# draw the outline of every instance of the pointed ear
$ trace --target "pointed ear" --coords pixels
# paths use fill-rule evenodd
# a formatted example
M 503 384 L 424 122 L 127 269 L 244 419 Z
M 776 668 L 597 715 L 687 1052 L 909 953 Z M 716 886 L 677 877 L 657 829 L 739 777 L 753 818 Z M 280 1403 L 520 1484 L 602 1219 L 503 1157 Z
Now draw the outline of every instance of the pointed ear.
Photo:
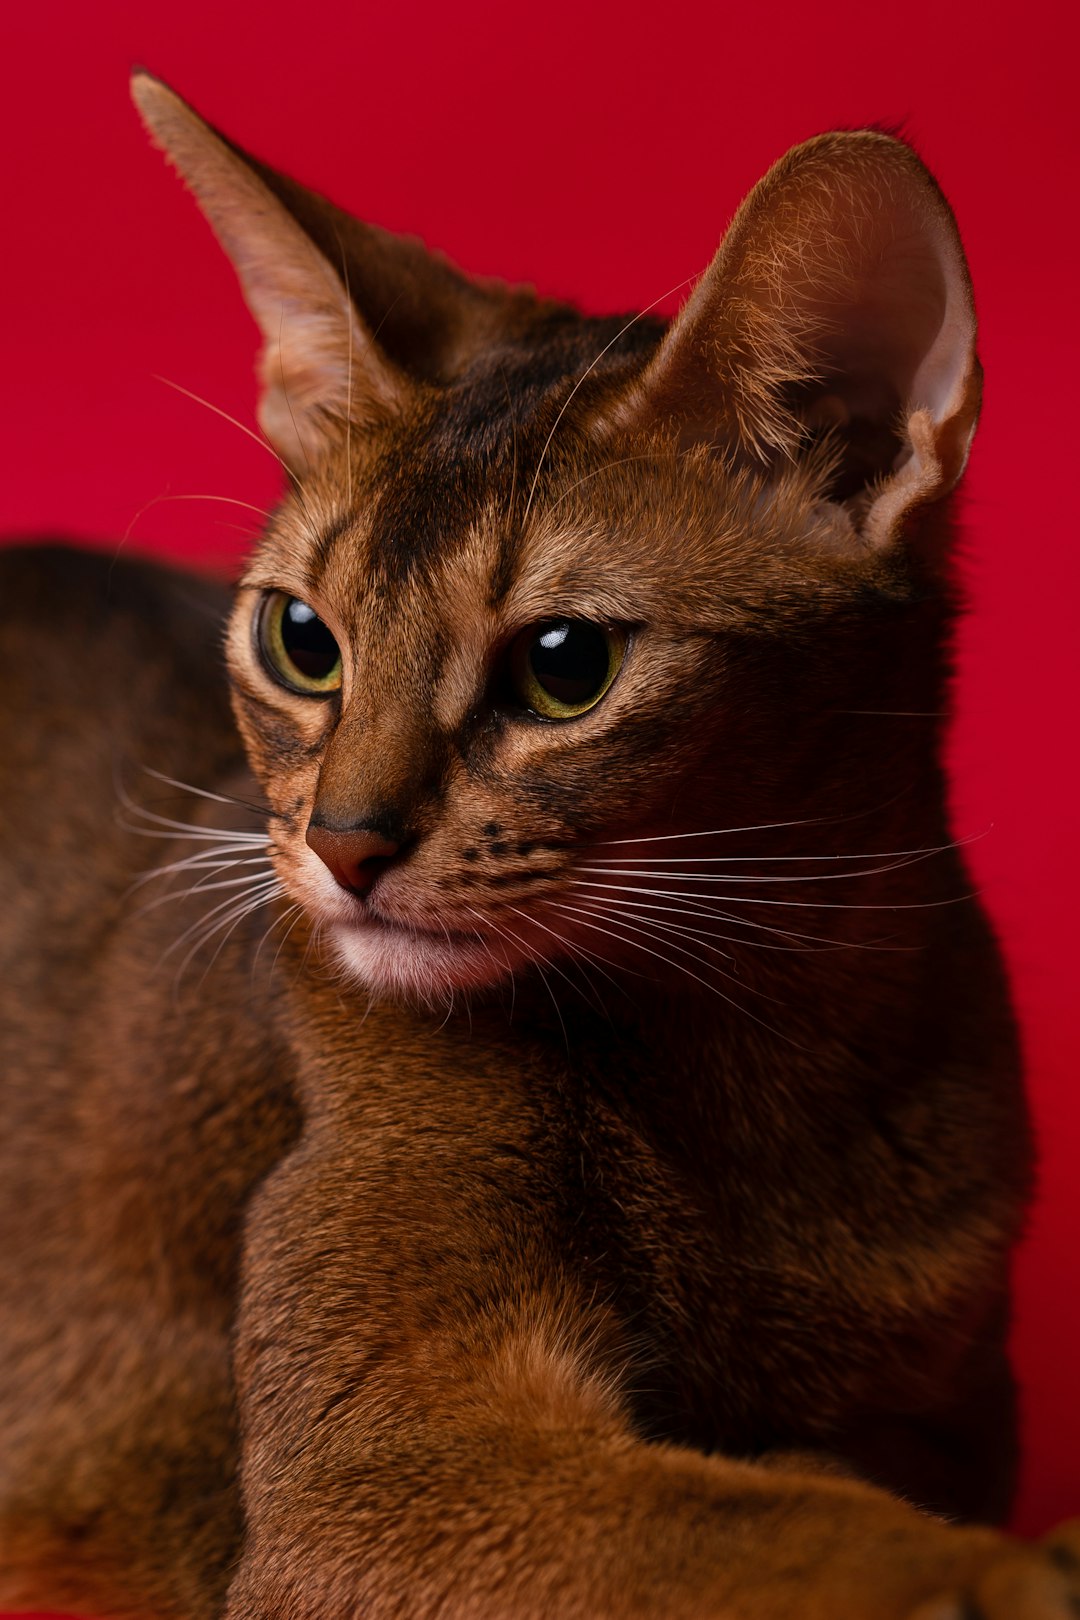
M 289 469 L 299 473 L 319 451 L 339 420 L 384 414 L 398 406 L 405 382 L 373 342 L 348 295 L 341 276 L 267 184 L 253 163 L 215 132 L 163 83 L 140 71 L 132 79 L 132 96 L 147 128 L 189 186 L 237 272 L 247 304 L 262 333 L 260 426 Z
M 981 373 L 975 350 L 976 326 L 968 273 L 953 215 L 928 171 L 904 143 L 873 131 L 827 134 L 791 150 L 752 191 L 735 217 L 719 252 L 669 331 L 622 415 L 641 427 L 662 418 L 686 440 L 712 440 L 739 457 L 768 461 L 794 457 L 825 436 L 836 451 L 829 498 L 843 505 L 863 543 L 886 545 L 912 508 L 947 494 L 963 470 L 979 407 Z

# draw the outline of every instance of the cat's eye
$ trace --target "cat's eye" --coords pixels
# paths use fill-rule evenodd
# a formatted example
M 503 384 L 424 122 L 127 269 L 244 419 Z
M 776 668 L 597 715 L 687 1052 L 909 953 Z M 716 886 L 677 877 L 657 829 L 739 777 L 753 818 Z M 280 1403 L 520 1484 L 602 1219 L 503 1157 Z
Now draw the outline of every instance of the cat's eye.
M 586 620 L 558 619 L 535 624 L 520 632 L 511 646 L 508 665 L 510 682 L 515 699 L 536 715 L 549 719 L 568 719 L 583 714 L 597 704 L 611 686 L 622 664 L 627 641 L 625 631 Z
M 258 642 L 260 653 L 269 671 L 281 682 L 293 690 L 306 695 L 323 695 L 341 688 L 342 662 L 338 643 L 326 625 L 309 605 L 298 598 L 275 590 L 265 596 L 260 609 L 258 624 Z

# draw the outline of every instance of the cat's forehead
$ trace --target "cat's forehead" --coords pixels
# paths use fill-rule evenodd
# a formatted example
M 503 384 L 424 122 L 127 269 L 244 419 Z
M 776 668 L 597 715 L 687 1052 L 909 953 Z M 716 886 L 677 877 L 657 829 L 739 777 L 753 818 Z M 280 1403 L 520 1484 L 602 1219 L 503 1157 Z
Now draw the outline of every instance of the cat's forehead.
M 313 587 L 330 586 L 339 574 L 355 589 L 363 572 L 373 589 L 395 590 L 445 564 L 484 515 L 502 510 L 508 550 L 515 516 L 519 525 L 529 503 L 526 481 L 535 481 L 533 505 L 542 501 L 564 445 L 552 449 L 554 420 L 574 384 L 573 361 L 589 350 L 579 333 L 577 343 L 526 349 L 509 346 L 486 355 L 451 386 L 418 394 L 401 413 L 373 429 L 357 427 L 344 435 L 338 449 L 302 478 L 261 550 L 260 560 L 272 566 L 300 564 Z
M 340 450 L 299 483 L 256 558 L 249 581 L 288 589 L 333 613 L 340 627 L 354 633 L 363 623 L 452 625 L 481 611 L 496 620 L 501 610 L 519 622 L 559 613 L 630 622 L 664 616 L 689 629 L 709 621 L 726 597 L 733 603 L 770 587 L 784 539 L 804 528 L 810 481 L 790 478 L 780 486 L 733 471 L 718 456 L 655 440 L 644 446 L 592 431 L 588 400 L 580 401 L 583 354 L 600 370 L 604 360 L 594 332 L 535 350 L 494 352 L 449 387 L 426 392 L 411 409 L 374 432 L 346 435 Z M 642 362 L 656 342 L 652 333 L 639 356 L 617 362 L 623 376 Z

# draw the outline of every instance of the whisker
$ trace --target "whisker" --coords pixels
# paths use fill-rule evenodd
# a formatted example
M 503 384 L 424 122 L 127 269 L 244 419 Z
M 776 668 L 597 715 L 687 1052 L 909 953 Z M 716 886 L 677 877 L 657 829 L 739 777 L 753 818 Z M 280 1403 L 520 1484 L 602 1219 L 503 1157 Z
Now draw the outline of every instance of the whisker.
M 677 833 L 671 833 L 597 841 L 589 847 L 594 848 L 661 841 L 673 841 L 681 839 L 724 836 L 748 832 L 781 829 L 799 826 L 829 825 L 834 826 L 864 819 L 890 809 L 904 797 L 903 791 L 871 809 L 840 816 L 819 816 L 733 827 L 724 827 Z
M 210 502 L 220 504 L 226 504 L 252 512 L 264 521 L 269 521 L 272 513 L 268 510 L 243 499 L 212 493 L 172 493 L 166 491 L 153 497 L 140 507 L 131 527 L 147 512 L 159 505 L 183 502 Z
M 712 953 L 734 963 L 734 957 L 710 942 L 710 936 L 693 931 L 661 919 L 641 917 L 627 910 L 620 910 L 616 918 L 604 902 L 596 902 L 592 907 L 584 906 L 582 910 L 622 923 L 633 931 L 642 933 L 657 940 L 662 939 L 674 949 L 679 950 L 704 966 L 708 966 L 733 983 L 750 992 L 778 1005 L 784 1005 L 780 1000 L 755 986 L 746 983 L 714 963 L 708 963 L 699 953 L 677 944 L 673 936 L 689 938 Z M 629 919 L 635 918 L 640 926 L 636 927 Z
M 154 374 L 154 380 L 173 389 L 193 402 L 199 404 L 236 428 L 273 458 L 285 473 L 290 485 L 295 490 L 309 526 L 309 533 L 312 540 L 318 542 L 319 531 L 306 500 L 303 485 L 284 460 L 264 437 L 222 409 L 199 395 L 168 378 Z
M 281 819 L 280 812 L 265 804 L 258 804 L 238 796 L 222 794 L 208 790 L 172 777 L 151 767 L 143 765 L 142 769 L 145 774 L 162 783 L 204 799 L 249 810 L 258 815 Z
M 264 947 L 275 928 L 280 926 L 291 918 L 279 943 L 269 970 L 268 981 L 272 980 L 282 951 L 295 927 L 302 917 L 304 908 L 300 903 L 294 902 L 269 924 L 261 937 L 253 958 L 252 978 Z
M 615 895 L 602 902 L 606 906 L 618 906 L 621 914 L 645 922 L 651 922 L 662 928 L 668 928 L 692 938 L 744 946 L 758 950 L 771 950 L 781 952 L 812 952 L 814 948 L 811 944 L 779 944 L 759 941 L 717 932 L 713 929 L 694 928 L 682 922 L 674 923 L 664 917 L 639 915 L 639 910 L 629 909 L 636 906 L 642 911 L 651 913 L 660 912 L 673 913 L 681 917 L 694 917 L 714 922 L 727 920 L 722 913 L 651 904 L 626 900 Z M 782 930 L 768 928 L 768 932 L 791 938 Z M 840 942 L 830 942 L 827 946 L 823 943 L 818 949 L 832 948 Z M 748 922 L 745 926 L 758 929 L 763 925 Z M 724 952 L 730 960 L 735 961 L 733 954 Z
M 734 1009 L 779 1038 L 803 1051 L 811 1052 L 785 1033 L 776 1029 L 722 991 L 718 987 L 694 972 L 684 964 L 677 962 L 646 945 L 596 923 L 591 923 L 581 916 L 579 926 L 595 929 L 628 946 L 645 952 L 671 967 L 684 973 Z M 550 902 L 556 905 L 560 902 Z
M 190 962 L 216 933 L 224 932 L 203 974 L 200 984 L 213 967 L 233 932 L 246 917 L 277 898 L 283 892 L 277 877 L 238 903 L 231 899 L 212 909 L 206 922 L 227 907 L 231 907 L 199 935 L 180 965 L 173 984 L 178 987 Z M 189 937 L 193 930 L 189 929 L 166 952 L 162 962 Z
M 165 905 L 188 899 L 195 895 L 228 889 L 250 888 L 256 874 L 249 873 L 238 877 L 212 881 L 208 880 L 210 876 L 187 888 L 174 890 L 162 895 L 157 896 L 140 907 L 132 914 L 136 918 L 141 917 Z
M 664 896 L 668 891 L 612 884 L 590 884 L 589 887 L 614 891 L 604 904 L 636 906 L 645 911 L 659 911 L 723 922 L 744 929 L 771 934 L 788 941 L 797 940 L 809 942 L 823 949 L 852 949 L 901 951 L 910 948 L 887 943 L 839 940 L 764 923 L 755 918 L 739 916 L 709 905 L 706 897 L 698 897 L 694 906 L 684 904 L 676 906 L 654 903 L 641 899 L 625 899 L 624 894 Z M 733 944 L 751 946 L 756 949 L 784 949 L 789 948 L 733 936 L 715 935 Z
M 657 457 L 656 449 L 632 454 L 611 460 L 583 475 L 563 490 L 554 501 L 550 503 L 548 510 L 553 511 L 578 488 L 590 480 L 624 465 L 643 460 L 655 461 Z M 679 455 L 687 455 L 689 451 L 682 451 Z
M 540 474 L 554 435 L 566 411 L 579 390 L 596 367 L 613 346 L 639 321 L 664 300 L 693 281 L 695 277 L 685 277 L 634 315 L 600 351 L 574 384 L 558 412 L 545 441 L 535 470 L 522 520 L 523 525 L 528 519 Z
M 568 1035 L 562 1013 L 550 984 L 544 971 L 544 966 L 551 967 L 574 988 L 578 989 L 562 970 L 548 958 L 525 942 L 508 926 L 501 926 L 470 907 L 469 909 L 482 926 L 494 928 L 496 932 L 514 941 L 537 970 L 554 1007 L 563 1035 L 568 1058 L 570 1058 L 570 1045 Z
M 162 839 L 172 842 L 183 841 L 208 843 L 218 840 L 238 848 L 263 848 L 269 843 L 265 834 L 243 833 L 224 829 L 208 828 L 192 823 L 183 823 L 158 816 L 151 812 L 140 809 L 136 812 L 156 825 L 149 827 L 140 827 L 120 820 L 118 824 L 126 830 L 138 836 Z
M 213 919 L 237 904 L 234 896 L 230 896 L 213 907 L 179 936 L 167 949 L 162 958 L 163 963 L 189 939 Z M 254 881 L 245 900 L 261 896 L 270 897 L 281 888 L 279 879 L 275 876 L 270 878 Z
M 570 951 L 572 955 L 577 956 L 573 943 L 546 926 L 539 918 L 530 916 L 515 906 L 507 907 L 527 922 L 539 927 L 551 935 L 562 948 Z M 611 1022 L 606 1006 L 593 985 L 585 966 L 579 963 L 579 967 L 591 990 L 597 997 L 599 1009 L 607 1020 Z M 603 968 L 598 967 L 598 971 L 616 988 L 620 988 L 610 974 L 604 972 Z
M 837 853 L 824 853 L 801 855 L 703 856 L 647 857 L 648 866 L 685 864 L 696 861 L 702 864 L 755 864 L 830 862 L 842 861 L 848 862 L 928 857 L 963 847 L 984 835 L 972 835 L 938 846 L 925 846 L 901 850 L 845 854 Z M 623 857 L 595 857 L 601 864 L 612 865 Z M 794 881 L 782 877 L 774 881 Z M 812 875 L 804 881 L 815 881 Z
M 121 808 L 138 821 L 149 823 L 149 828 L 131 824 L 117 816 L 118 823 L 127 830 L 141 836 L 177 838 L 206 842 L 219 841 L 234 846 L 265 847 L 269 841 L 266 828 L 260 830 L 224 829 L 161 815 L 134 801 L 121 782 L 117 780 L 115 789 Z M 188 784 L 176 784 L 186 791 L 193 791 L 205 798 L 250 809 L 255 807 L 201 790 L 189 789 Z M 167 829 L 163 833 L 150 829 Z M 161 778 L 168 783 L 173 781 L 169 778 Z
M 926 850 L 910 858 L 851 872 L 835 872 L 808 874 L 753 875 L 724 872 L 718 874 L 666 871 L 658 874 L 652 865 L 639 868 L 621 868 L 606 866 L 582 866 L 580 870 L 641 878 L 655 875 L 662 877 L 664 881 L 749 884 L 774 884 L 819 883 L 837 881 L 854 881 L 867 877 L 904 870 L 952 847 L 943 845 L 943 849 Z
M 132 892 L 157 879 L 172 876 L 178 873 L 190 873 L 200 871 L 212 872 L 260 864 L 270 864 L 270 856 L 248 856 L 229 851 L 227 847 L 207 850 L 164 865 L 150 868 L 134 879 L 128 892 Z
M 153 380 L 169 387 L 190 400 L 199 404 L 236 428 L 273 458 L 292 480 L 292 475 L 286 463 L 262 435 L 238 420 L 220 407 L 173 380 L 157 374 L 153 374 Z
M 920 902 L 890 902 L 868 903 L 782 900 L 747 894 L 732 895 L 663 890 L 650 887 L 637 888 L 632 885 L 601 884 L 582 879 L 575 879 L 579 886 L 606 889 L 617 889 L 675 899 L 684 898 L 701 901 L 716 900 L 728 904 L 779 907 L 791 909 L 858 911 L 862 910 L 891 912 L 930 909 L 956 904 L 978 898 L 978 892 L 974 891 L 943 899 Z M 710 881 L 723 882 L 722 877 Z
M 678 833 L 670 833 L 628 838 L 598 840 L 589 847 L 594 848 L 661 841 L 666 842 L 681 839 L 715 837 L 757 831 L 781 829 L 799 826 L 828 824 L 832 818 L 813 817 L 732 827 L 725 827 Z

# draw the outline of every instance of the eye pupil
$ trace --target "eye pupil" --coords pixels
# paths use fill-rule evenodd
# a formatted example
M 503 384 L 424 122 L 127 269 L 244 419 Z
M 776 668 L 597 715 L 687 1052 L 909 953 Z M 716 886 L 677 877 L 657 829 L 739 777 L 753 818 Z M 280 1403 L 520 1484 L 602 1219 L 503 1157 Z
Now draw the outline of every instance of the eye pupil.
M 304 675 L 313 680 L 323 680 L 336 668 L 340 655 L 336 640 L 311 607 L 298 599 L 292 598 L 288 602 L 282 617 L 281 633 L 283 646 L 292 664 Z
M 259 622 L 259 644 L 263 660 L 272 674 L 285 685 L 305 695 L 332 692 L 341 686 L 341 656 L 339 647 L 330 630 L 310 605 L 283 592 L 272 592 L 265 598 Z
M 625 632 L 586 620 L 561 619 L 530 626 L 519 634 L 509 652 L 509 672 L 515 700 L 536 715 L 548 719 L 569 719 L 588 711 L 603 697 L 618 673 L 626 644 Z
M 530 652 L 529 662 L 533 675 L 541 688 L 560 703 L 570 706 L 586 703 L 602 689 L 608 674 L 610 659 L 608 639 L 602 627 L 584 622 L 560 621 L 543 629 L 536 639 Z

